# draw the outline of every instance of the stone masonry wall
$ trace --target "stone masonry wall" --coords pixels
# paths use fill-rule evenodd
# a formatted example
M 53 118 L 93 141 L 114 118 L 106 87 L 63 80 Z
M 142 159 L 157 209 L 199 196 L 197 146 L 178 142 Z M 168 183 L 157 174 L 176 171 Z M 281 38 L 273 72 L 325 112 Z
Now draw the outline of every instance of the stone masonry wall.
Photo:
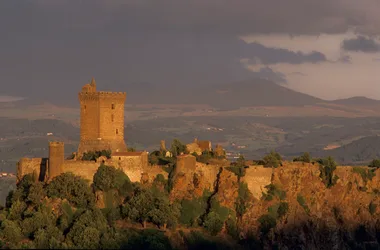
M 112 156 L 111 158 L 113 162 L 115 167 L 122 169 L 124 173 L 126 173 L 132 182 L 138 182 L 141 180 L 141 176 L 144 171 L 144 169 L 146 169 L 148 165 L 148 154 L 146 153 L 141 153 L 141 155 L 127 156 Z
M 62 166 L 63 173 L 64 172 L 71 172 L 76 175 L 83 177 L 85 179 L 89 180 L 90 183 L 92 183 L 94 174 L 96 173 L 101 163 L 93 161 L 81 161 L 69 160 L 65 160 Z
M 250 167 L 246 169 L 246 173 L 242 180 L 243 181 L 247 183 L 248 188 L 255 198 L 260 199 L 262 196 L 262 192 L 266 193 L 266 191 L 265 186 L 269 185 L 271 183 L 272 173 L 272 169 L 270 168 L 265 168 L 262 166 L 250 166 Z
M 182 155 L 177 157 L 177 162 L 175 170 L 175 174 L 180 173 L 180 172 L 187 173 L 194 172 L 196 168 L 196 157 L 192 155 Z
M 17 164 L 17 182 L 21 180 L 25 175 L 30 174 L 34 174 L 36 178 L 41 181 L 44 181 L 47 173 L 46 172 L 48 165 L 48 159 L 46 158 L 21 158 L 19 162 Z
M 79 155 L 86 151 L 92 151 L 106 149 L 110 149 L 113 151 L 126 151 L 127 147 L 124 141 L 124 105 L 126 97 L 126 92 L 80 92 L 78 95 L 80 103 L 80 108 L 81 112 L 80 119 L 81 136 L 78 151 Z
M 113 93 L 108 92 L 104 93 L 100 92 L 99 97 L 99 137 L 105 140 L 109 140 L 124 141 L 124 104 L 126 97 L 125 93 Z

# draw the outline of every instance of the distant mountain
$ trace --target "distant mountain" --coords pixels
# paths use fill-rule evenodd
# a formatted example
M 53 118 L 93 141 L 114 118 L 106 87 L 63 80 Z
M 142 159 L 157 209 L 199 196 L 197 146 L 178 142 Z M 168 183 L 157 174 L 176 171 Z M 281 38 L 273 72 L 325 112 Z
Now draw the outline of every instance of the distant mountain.
M 145 103 L 150 104 L 208 104 L 217 108 L 236 108 L 244 106 L 297 106 L 310 105 L 325 101 L 315 97 L 295 91 L 277 84 L 271 81 L 257 78 L 247 81 L 238 82 L 227 84 L 216 84 L 199 87 L 191 86 L 157 86 L 153 84 L 144 83 L 138 84 L 129 84 L 127 94 L 127 103 L 132 104 L 141 104 Z
M 360 96 L 355 96 L 357 97 L 353 97 L 344 99 L 340 99 L 332 101 L 330 102 L 332 103 L 341 105 L 354 106 L 369 106 L 380 105 L 380 100 L 371 99 L 366 97 Z
M 380 150 L 379 152 L 380 144 L 380 136 L 369 136 L 357 140 L 350 143 L 341 147 L 335 149 L 323 151 L 318 153 L 318 155 L 323 156 L 332 156 L 340 164 L 366 164 L 372 160 L 376 158 L 380 158 Z

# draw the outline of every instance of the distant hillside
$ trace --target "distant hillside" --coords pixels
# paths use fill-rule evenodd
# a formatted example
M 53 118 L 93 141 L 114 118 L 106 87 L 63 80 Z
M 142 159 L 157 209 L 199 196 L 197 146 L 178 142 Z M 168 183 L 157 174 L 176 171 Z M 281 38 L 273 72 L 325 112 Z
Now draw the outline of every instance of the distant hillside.
M 370 136 L 355 141 L 344 146 L 334 149 L 325 151 L 318 153 L 318 155 L 325 156 L 332 156 L 337 160 L 339 164 L 367 163 L 373 159 L 380 158 L 380 136 Z
M 380 100 L 371 99 L 366 97 L 360 96 L 355 96 L 357 97 L 353 97 L 344 99 L 340 99 L 332 101 L 330 102 L 332 103 L 341 105 L 358 106 L 367 106 L 380 105 Z
M 257 78 L 252 80 L 227 84 L 211 85 L 200 87 L 186 86 L 188 87 L 178 86 L 157 86 L 149 83 L 133 84 L 128 85 L 127 98 L 127 102 L 131 104 L 139 104 L 143 103 L 156 104 L 207 104 L 219 108 L 237 108 L 243 106 L 299 106 L 316 104 L 324 101 L 318 98 L 301 93 L 295 91 L 279 85 L 271 81 Z

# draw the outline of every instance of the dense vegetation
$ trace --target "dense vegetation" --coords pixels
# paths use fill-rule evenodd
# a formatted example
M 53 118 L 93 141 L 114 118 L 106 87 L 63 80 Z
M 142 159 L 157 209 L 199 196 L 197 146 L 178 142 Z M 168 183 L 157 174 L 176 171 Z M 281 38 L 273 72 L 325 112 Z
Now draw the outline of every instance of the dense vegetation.
M 101 165 L 95 174 L 91 185 L 85 180 L 70 173 L 61 174 L 48 183 L 37 182 L 32 175 L 25 175 L 17 185 L 17 189 L 9 194 L 5 207 L 0 209 L 0 248 L 46 248 L 125 249 L 171 249 L 186 245 L 186 249 L 260 249 L 264 246 L 275 249 L 274 237 L 285 237 L 272 230 L 279 223 L 286 223 L 290 202 L 283 186 L 273 184 L 267 185 L 260 202 L 265 208 L 264 213 L 257 218 L 258 222 L 259 241 L 252 236 L 246 234 L 244 240 L 240 239 L 242 230 L 241 226 L 247 212 L 252 212 L 257 200 L 253 198 L 244 179 L 248 163 L 242 155 L 227 167 L 221 168 L 216 181 L 218 183 L 221 171 L 229 171 L 237 175 L 237 196 L 228 207 L 220 203 L 217 194 L 217 183 L 214 190 L 203 190 L 203 195 L 172 199 L 173 175 L 176 164 L 176 157 L 186 150 L 179 141 L 174 141 L 172 148 L 177 151 L 172 156 L 158 150 L 150 154 L 150 161 L 161 163 L 168 173 L 168 180 L 161 174 L 157 175 L 152 183 L 132 183 L 124 172 L 111 166 Z M 312 160 L 310 155 L 305 153 L 295 160 L 319 164 L 323 183 L 329 188 L 337 182 L 334 173 L 337 164 L 332 157 Z M 275 168 L 281 165 L 281 156 L 272 150 L 262 161 L 265 167 Z M 309 197 L 304 197 L 301 192 L 296 194 L 296 202 L 307 215 L 311 214 L 312 204 Z M 370 169 L 352 170 L 367 180 L 373 177 L 373 170 L 378 167 L 374 161 Z M 373 201 L 366 208 L 372 216 L 376 214 L 377 205 Z M 333 212 L 337 219 L 341 218 L 340 208 L 334 207 Z M 309 221 L 305 227 L 313 228 Z M 218 236 L 223 230 L 223 237 Z M 288 244 L 294 243 L 282 240 Z M 366 237 L 366 233 L 359 237 Z
M 65 173 L 55 178 L 49 183 L 36 182 L 32 175 L 27 175 L 17 184 L 17 189 L 8 196 L 6 207 L 1 210 L 0 215 L 1 229 L 0 236 L 2 245 L 11 248 L 120 248 L 135 249 L 143 247 L 147 249 L 171 249 L 171 245 L 164 230 L 174 230 L 179 225 L 203 228 L 211 235 L 216 235 L 221 230 L 231 213 L 227 208 L 221 206 L 216 200 L 211 198 L 211 193 L 207 192 L 200 198 L 170 202 L 168 194 L 164 187 L 166 180 L 162 177 L 157 177 L 151 186 L 143 186 L 137 183 L 131 183 L 128 177 L 121 171 L 109 166 L 102 165 L 94 176 L 94 181 L 91 186 L 83 179 L 70 173 Z M 183 236 L 189 246 L 200 244 L 206 244 L 204 239 L 193 239 L 200 237 L 195 231 Z M 100 191 L 103 195 L 104 204 L 99 206 L 96 197 Z
M 81 160 L 86 161 L 94 161 L 98 158 L 102 156 L 104 156 L 108 159 L 112 158 L 111 157 L 111 150 L 103 150 L 99 151 L 93 151 L 85 152 L 82 157 Z

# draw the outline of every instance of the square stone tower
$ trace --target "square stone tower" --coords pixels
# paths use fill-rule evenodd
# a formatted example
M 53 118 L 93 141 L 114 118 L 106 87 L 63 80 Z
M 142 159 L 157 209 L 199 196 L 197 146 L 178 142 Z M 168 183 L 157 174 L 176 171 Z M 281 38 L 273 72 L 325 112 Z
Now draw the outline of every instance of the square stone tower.
M 114 152 L 119 152 L 126 151 L 127 147 L 124 140 L 124 105 L 126 98 L 126 92 L 98 92 L 96 88 L 96 83 L 93 77 L 90 83 L 84 85 L 78 95 L 80 103 L 80 142 L 78 150 L 78 155 L 82 155 L 85 151 L 111 150 Z

